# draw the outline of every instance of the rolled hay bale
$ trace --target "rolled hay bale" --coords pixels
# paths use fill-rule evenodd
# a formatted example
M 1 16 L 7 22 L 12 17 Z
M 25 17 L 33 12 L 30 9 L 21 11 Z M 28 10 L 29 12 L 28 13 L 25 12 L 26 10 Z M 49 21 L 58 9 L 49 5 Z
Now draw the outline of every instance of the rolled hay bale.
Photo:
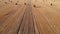
M 12 3 L 12 0 L 10 0 L 8 1 Z
M 50 5 L 52 6 L 52 2 Z
M 8 4 L 6 1 L 5 4 Z
M 13 2 L 11 1 L 10 1 L 11 3 Z
M 3 1 L 5 0 L 1 0 Z
M 19 2 L 18 0 L 17 2 Z
M 15 5 L 18 5 L 18 3 L 15 3 Z
M 23 4 L 26 5 L 26 3 Z
M 1 2 L 1 1 L 0 0 L 0 2 Z
M 33 7 L 36 7 L 36 5 L 33 5 Z

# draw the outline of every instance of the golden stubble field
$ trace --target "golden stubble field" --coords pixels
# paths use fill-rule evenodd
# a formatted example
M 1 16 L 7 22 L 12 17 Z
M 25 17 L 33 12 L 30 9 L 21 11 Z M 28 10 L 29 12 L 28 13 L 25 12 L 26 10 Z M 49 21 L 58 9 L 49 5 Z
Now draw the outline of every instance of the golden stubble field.
M 29 0 L 31 1 L 32 11 L 32 12 L 34 16 L 34 18 L 38 32 L 36 33 L 40 32 L 42 34 L 60 34 L 60 0 Z M 19 17 L 21 19 L 23 17 L 21 17 L 25 9 L 24 3 L 28 3 L 26 1 L 28 0 L 0 0 L 0 34 L 16 34 L 16 31 L 19 25 Z M 35 8 L 34 6 L 35 4 Z
M 34 13 L 37 24 L 38 30 L 39 30 L 41 34 L 60 34 L 60 2 L 59 4 L 60 0 L 40 0 L 42 1 L 38 0 L 33 0 L 32 3 L 32 4 L 37 6 L 34 8 L 33 6 L 33 13 Z

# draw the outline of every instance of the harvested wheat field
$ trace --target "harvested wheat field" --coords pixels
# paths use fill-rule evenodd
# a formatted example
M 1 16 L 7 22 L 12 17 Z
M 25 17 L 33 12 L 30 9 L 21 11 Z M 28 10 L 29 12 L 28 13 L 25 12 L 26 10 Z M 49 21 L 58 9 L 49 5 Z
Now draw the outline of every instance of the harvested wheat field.
M 0 34 L 60 34 L 60 0 L 0 0 Z

